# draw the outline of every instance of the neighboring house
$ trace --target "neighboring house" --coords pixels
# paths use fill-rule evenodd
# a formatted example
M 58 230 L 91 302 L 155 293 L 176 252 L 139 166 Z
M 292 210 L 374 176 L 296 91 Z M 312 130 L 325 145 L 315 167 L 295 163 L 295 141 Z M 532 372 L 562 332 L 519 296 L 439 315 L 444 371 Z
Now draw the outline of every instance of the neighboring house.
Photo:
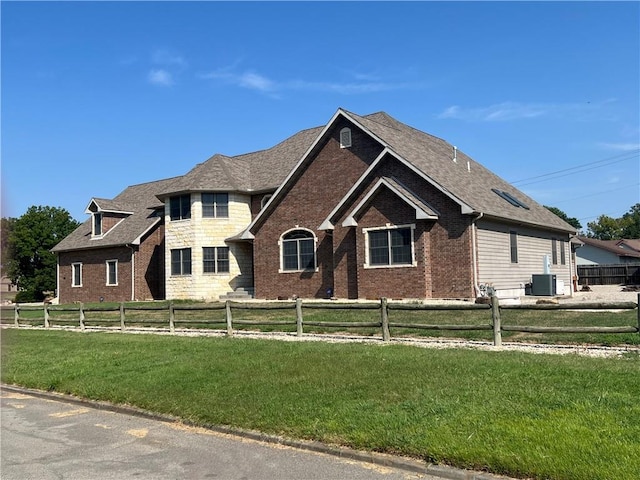
M 636 239 L 608 240 L 600 240 L 582 236 L 578 236 L 579 240 L 584 244 L 576 252 L 576 261 L 578 265 L 605 265 L 629 263 L 640 263 L 640 240 Z
M 549 258 L 552 272 L 564 285 L 568 294 L 572 269 L 569 241 L 574 228 L 448 143 L 406 125 L 383 113 L 361 116 L 339 109 L 325 126 L 302 131 L 272 148 L 234 157 L 215 155 L 182 177 L 130 187 L 112 201 L 92 200 L 87 211 L 93 218 L 58 245 L 60 302 L 96 300 L 97 296 L 112 300 L 156 298 L 216 300 L 234 289 L 252 293 L 258 298 L 323 297 L 358 298 L 475 298 L 491 286 L 504 296 L 522 295 L 533 274 L 544 273 L 544 258 Z M 129 284 L 128 288 L 113 288 L 114 268 L 120 284 Z M 96 281 L 85 287 L 88 270 Z M 141 250 L 157 252 L 139 259 Z M 96 222 L 102 222 L 101 236 L 96 234 Z M 135 205 L 136 188 L 143 192 Z

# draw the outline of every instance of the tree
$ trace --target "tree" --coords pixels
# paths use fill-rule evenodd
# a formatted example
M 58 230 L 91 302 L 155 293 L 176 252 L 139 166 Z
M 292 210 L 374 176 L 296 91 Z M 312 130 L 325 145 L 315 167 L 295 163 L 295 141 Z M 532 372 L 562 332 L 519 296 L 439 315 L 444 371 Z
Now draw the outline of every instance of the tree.
M 593 238 L 604 240 L 633 239 L 640 239 L 640 202 L 631 207 L 629 211 L 619 218 L 613 218 L 606 215 L 602 215 L 594 222 L 589 222 L 587 236 Z
M 79 222 L 72 219 L 68 211 L 62 208 L 45 206 L 31 206 L 24 215 L 14 221 L 8 239 L 9 258 L 7 272 L 10 279 L 17 286 L 19 291 L 26 292 L 21 296 L 25 300 L 30 297 L 34 302 L 44 299 L 43 291 L 54 291 L 56 287 L 56 257 L 50 250 L 65 237 L 79 226 Z
M 640 239 L 640 202 L 630 208 L 629 212 L 625 213 L 621 219 L 622 227 L 622 238 L 629 239 Z
M 582 226 L 578 219 L 574 217 L 569 217 L 565 212 L 555 207 L 543 206 L 553 213 L 578 230 L 582 229 Z

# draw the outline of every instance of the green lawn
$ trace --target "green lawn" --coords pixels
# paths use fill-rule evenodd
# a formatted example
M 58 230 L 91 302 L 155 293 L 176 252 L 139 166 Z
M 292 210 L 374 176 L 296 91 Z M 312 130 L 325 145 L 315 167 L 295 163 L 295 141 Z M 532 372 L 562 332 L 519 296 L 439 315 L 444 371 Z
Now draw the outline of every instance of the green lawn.
M 638 479 L 640 459 L 640 358 L 609 359 L 465 350 L 435 350 L 396 345 L 301 343 L 232 338 L 206 338 L 6 329 L 2 331 L 2 382 L 131 405 L 177 416 L 200 425 L 224 425 L 390 453 L 408 455 L 430 461 L 525 478 L 548 479 Z

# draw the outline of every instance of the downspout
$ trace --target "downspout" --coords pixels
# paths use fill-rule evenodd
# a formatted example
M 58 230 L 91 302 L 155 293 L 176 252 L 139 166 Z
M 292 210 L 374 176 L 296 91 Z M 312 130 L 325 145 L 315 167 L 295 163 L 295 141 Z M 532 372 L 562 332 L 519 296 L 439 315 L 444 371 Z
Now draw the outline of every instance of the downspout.
M 473 266 L 473 279 L 476 297 L 480 297 L 480 289 L 478 284 L 477 261 L 477 244 L 476 242 L 477 238 L 476 231 L 477 227 L 476 222 L 482 218 L 484 214 L 480 212 L 477 217 L 472 220 L 472 230 L 471 228 L 472 236 L 472 244 Z
M 126 245 L 131 249 L 131 301 L 135 301 L 135 251 L 133 246 L 129 244 Z

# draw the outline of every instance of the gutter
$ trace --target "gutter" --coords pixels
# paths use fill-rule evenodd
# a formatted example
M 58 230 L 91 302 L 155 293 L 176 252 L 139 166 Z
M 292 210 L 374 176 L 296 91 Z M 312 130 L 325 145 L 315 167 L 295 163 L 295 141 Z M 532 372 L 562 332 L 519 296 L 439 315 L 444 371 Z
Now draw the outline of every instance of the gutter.
M 472 226 L 471 230 L 472 236 L 472 246 L 473 268 L 473 280 L 476 296 L 476 298 L 480 296 L 480 290 L 478 282 L 477 263 L 477 237 L 476 233 L 477 227 L 476 222 L 483 218 L 484 213 L 480 212 L 477 217 L 472 220 Z
M 129 244 L 125 245 L 131 249 L 131 301 L 135 301 L 135 251 L 133 245 Z

